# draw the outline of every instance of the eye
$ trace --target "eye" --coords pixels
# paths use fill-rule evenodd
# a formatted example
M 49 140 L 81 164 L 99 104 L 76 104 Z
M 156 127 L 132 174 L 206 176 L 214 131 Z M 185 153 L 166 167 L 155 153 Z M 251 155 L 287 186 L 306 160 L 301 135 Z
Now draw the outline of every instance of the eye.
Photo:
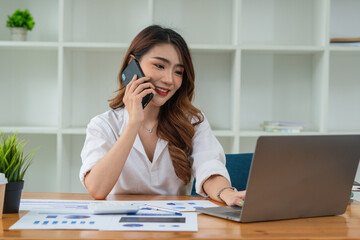
M 154 64 L 155 67 L 159 69 L 164 69 L 164 66 L 159 64 Z
M 181 76 L 183 76 L 183 71 L 175 71 L 175 74 Z

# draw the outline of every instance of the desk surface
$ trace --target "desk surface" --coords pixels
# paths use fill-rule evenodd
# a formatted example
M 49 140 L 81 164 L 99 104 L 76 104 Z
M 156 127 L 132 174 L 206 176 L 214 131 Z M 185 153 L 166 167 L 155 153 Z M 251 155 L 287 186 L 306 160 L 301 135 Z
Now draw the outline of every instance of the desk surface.
M 0 239 L 67 239 L 102 239 L 238 239 L 242 238 L 247 239 L 330 239 L 360 239 L 360 203 L 354 200 L 348 207 L 346 213 L 340 216 L 323 217 L 276 221 L 253 223 L 238 223 L 201 214 L 198 215 L 198 232 L 132 232 L 85 230 L 8 230 L 8 228 L 27 212 L 23 211 L 18 214 L 3 214 L 3 219 L 0 219 Z M 25 199 L 51 199 L 74 200 L 93 200 L 88 194 L 39 193 L 23 193 L 22 197 Z M 205 198 L 193 196 L 153 196 L 131 195 L 115 195 L 110 197 L 110 200 L 200 200 Z

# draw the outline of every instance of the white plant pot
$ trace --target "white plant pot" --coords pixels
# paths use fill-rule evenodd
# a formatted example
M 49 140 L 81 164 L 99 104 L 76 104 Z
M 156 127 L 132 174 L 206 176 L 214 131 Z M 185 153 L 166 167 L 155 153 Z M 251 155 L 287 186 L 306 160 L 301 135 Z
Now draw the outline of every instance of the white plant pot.
M 21 27 L 13 27 L 11 28 L 10 28 L 13 42 L 14 41 L 26 41 L 27 31 L 29 31 L 25 28 Z

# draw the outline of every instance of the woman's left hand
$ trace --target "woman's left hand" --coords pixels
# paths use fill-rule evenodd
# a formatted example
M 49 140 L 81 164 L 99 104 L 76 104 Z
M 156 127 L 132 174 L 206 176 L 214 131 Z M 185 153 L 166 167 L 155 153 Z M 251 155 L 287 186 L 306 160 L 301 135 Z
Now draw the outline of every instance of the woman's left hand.
M 224 202 L 229 206 L 242 206 L 245 198 L 246 192 L 247 191 L 237 191 L 237 192 L 230 189 L 228 190 L 226 190 L 221 193 L 221 197 Z

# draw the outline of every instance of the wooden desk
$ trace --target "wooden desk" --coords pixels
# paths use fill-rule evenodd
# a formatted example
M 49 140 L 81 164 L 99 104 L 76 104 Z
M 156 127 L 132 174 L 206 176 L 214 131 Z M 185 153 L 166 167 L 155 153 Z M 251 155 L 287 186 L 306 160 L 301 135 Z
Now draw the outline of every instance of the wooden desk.
M 339 216 L 287 220 L 267 222 L 251 223 L 238 223 L 200 214 L 198 217 L 198 232 L 132 232 L 84 230 L 8 230 L 10 226 L 26 213 L 25 211 L 15 214 L 4 214 L 3 218 L 0 222 L 0 238 L 3 239 L 104 239 L 238 239 L 242 238 L 247 239 L 345 239 L 360 239 L 360 202 L 354 201 L 348 206 L 346 214 Z M 52 199 L 75 200 L 91 200 L 92 198 L 86 194 L 69 194 L 47 193 L 23 193 L 23 199 Z M 117 195 L 111 196 L 111 200 L 202 200 L 203 198 L 192 196 L 166 196 Z

